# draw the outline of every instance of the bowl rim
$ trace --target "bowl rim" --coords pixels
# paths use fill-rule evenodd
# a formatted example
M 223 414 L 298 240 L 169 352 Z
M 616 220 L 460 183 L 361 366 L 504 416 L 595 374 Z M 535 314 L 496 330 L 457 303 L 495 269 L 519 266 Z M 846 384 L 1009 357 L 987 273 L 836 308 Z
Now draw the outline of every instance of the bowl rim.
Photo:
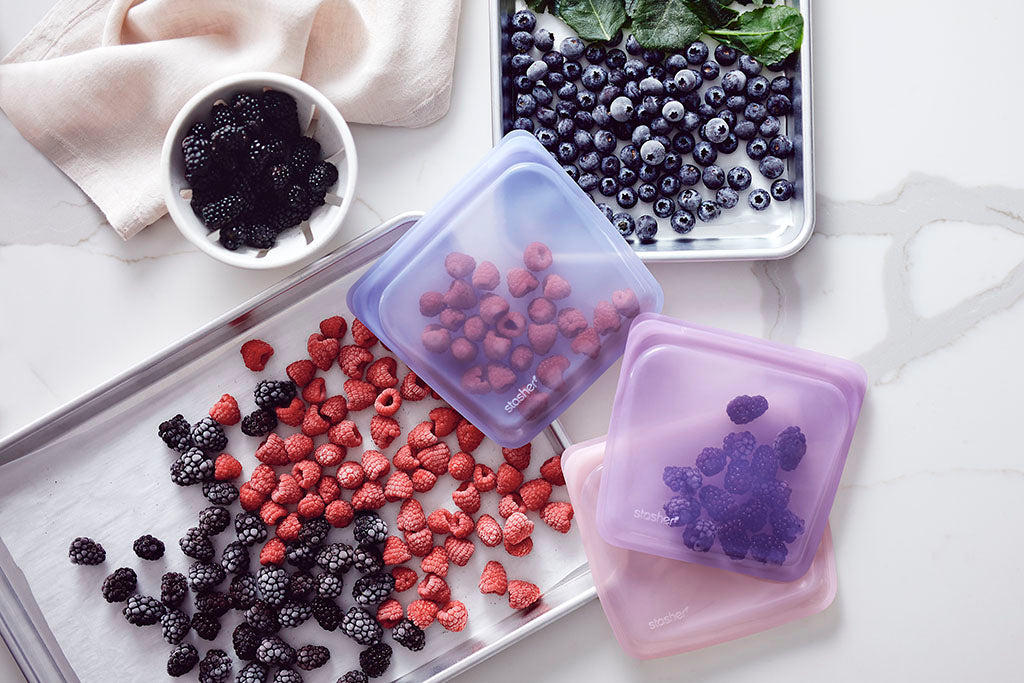
M 168 213 L 179 232 L 191 243 L 212 258 L 235 267 L 258 270 L 266 270 L 291 265 L 323 249 L 338 232 L 353 202 L 358 166 L 354 139 L 347 121 L 334 104 L 319 90 L 298 78 L 275 72 L 244 72 L 217 79 L 199 90 L 181 107 L 167 130 L 161 152 L 161 185 Z M 274 258 L 274 250 L 269 250 L 263 258 L 256 259 L 230 251 L 192 230 L 191 226 L 196 219 L 193 213 L 182 210 L 181 197 L 172 184 L 171 156 L 176 150 L 175 141 L 186 120 L 192 116 L 196 108 L 216 91 L 232 85 L 257 87 L 280 86 L 295 89 L 311 100 L 317 107 L 321 118 L 329 118 L 338 129 L 342 139 L 345 153 L 346 178 L 343 192 L 338 192 L 341 201 L 334 219 L 320 227 L 317 239 L 290 255 Z

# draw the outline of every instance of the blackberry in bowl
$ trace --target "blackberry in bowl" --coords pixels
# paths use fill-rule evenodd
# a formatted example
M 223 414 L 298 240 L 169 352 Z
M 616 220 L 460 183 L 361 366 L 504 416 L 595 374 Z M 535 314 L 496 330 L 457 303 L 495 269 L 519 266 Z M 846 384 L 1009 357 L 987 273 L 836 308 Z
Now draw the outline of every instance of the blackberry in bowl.
M 192 97 L 178 113 L 165 138 L 162 154 L 163 189 L 170 215 L 183 235 L 205 253 L 223 262 L 242 268 L 267 269 L 289 265 L 324 248 L 338 231 L 353 199 L 357 165 L 353 137 L 343 117 L 325 96 L 301 80 L 275 73 L 249 73 L 230 76 L 211 84 Z

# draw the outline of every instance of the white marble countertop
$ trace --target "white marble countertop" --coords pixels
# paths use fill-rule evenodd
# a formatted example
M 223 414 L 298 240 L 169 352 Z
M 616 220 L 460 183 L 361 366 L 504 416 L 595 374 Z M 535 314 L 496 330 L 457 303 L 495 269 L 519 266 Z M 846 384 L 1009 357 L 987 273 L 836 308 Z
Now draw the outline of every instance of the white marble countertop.
M 831 518 L 839 572 L 839 597 L 824 613 L 758 635 L 682 656 L 641 663 L 622 655 L 596 601 L 459 677 L 465 683 L 538 681 L 813 680 L 1009 680 L 1021 676 L 1016 649 L 1024 638 L 1024 544 L 1024 456 L 1011 428 L 1019 418 L 1024 371 L 1019 349 L 1024 327 L 1024 177 L 1020 170 L 1020 93 L 1008 70 L 1019 61 L 1017 28 L 1024 22 L 1024 6 L 999 0 L 958 3 L 861 1 L 816 3 L 814 17 L 818 207 L 817 231 L 804 251 L 785 261 L 659 265 L 651 268 L 665 287 L 667 314 L 856 359 L 869 371 L 870 389 Z M 125 244 L 79 190 L 0 117 L 0 378 L 0 434 L 7 434 L 136 363 L 281 278 L 286 273 L 234 271 L 197 252 L 165 219 Z M 344 230 L 349 236 L 401 211 L 430 207 L 491 145 L 486 2 L 466 0 L 461 21 L 452 110 L 441 122 L 422 130 L 355 128 L 361 164 L 358 196 Z M 604 434 L 617 375 L 615 367 L 564 415 L 563 422 L 575 440 Z M 50 0 L 0 0 L 0 53 L 8 50 L 48 8 Z M 0 681 L 23 681 L 6 650 L 0 647 Z

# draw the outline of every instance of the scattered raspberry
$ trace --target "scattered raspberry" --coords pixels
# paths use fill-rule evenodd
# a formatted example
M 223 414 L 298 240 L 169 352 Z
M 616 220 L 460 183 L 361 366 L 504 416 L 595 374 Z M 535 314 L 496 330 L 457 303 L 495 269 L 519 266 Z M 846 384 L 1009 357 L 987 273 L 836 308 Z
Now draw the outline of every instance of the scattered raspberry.
M 279 566 L 284 563 L 285 555 L 285 547 L 284 543 L 281 539 L 274 537 L 267 541 L 260 552 L 259 560 L 261 565 L 275 565 Z
M 442 578 L 446 577 L 448 572 L 449 564 L 447 552 L 444 547 L 436 546 L 420 561 L 420 569 L 426 574 L 434 574 Z
M 503 534 L 501 526 L 491 515 L 484 514 L 477 520 L 475 530 L 482 543 L 487 547 L 494 547 L 502 543 L 503 539 Z
M 313 437 L 325 434 L 329 431 L 331 425 L 327 420 L 323 418 L 319 411 L 319 406 L 315 404 L 311 404 L 307 409 L 301 425 L 301 432 L 307 436 Z
M 393 418 L 377 414 L 372 416 L 370 423 L 370 434 L 372 439 L 377 446 L 382 449 L 388 448 L 394 440 L 401 434 L 401 429 L 397 421 Z
M 413 472 L 411 476 L 413 485 L 415 492 L 424 493 L 431 490 L 437 481 L 437 476 L 431 472 L 423 468 L 419 468 Z
M 506 281 L 509 292 L 514 298 L 520 298 L 535 290 L 539 284 L 535 276 L 529 271 L 523 268 L 512 268 L 507 271 L 506 276 Z
M 457 538 L 453 536 L 447 536 L 444 542 L 444 547 L 451 562 L 461 567 L 467 565 L 475 550 L 475 546 L 470 540 Z
M 348 420 L 344 420 L 332 426 L 328 433 L 328 437 L 331 443 L 349 448 L 359 447 L 362 443 L 362 438 L 354 421 Z
M 438 440 L 433 431 L 433 423 L 429 421 L 425 421 L 418 424 L 410 430 L 407 439 L 408 444 L 415 450 L 420 450 L 434 445 Z
M 468 514 L 460 509 L 451 514 L 449 525 L 451 534 L 460 539 L 467 538 L 474 532 L 475 524 L 473 518 Z
M 266 494 L 261 493 L 252 488 L 251 484 L 247 482 L 240 487 L 239 494 L 239 501 L 242 508 L 247 511 L 251 512 L 257 510 L 266 499 Z
M 316 448 L 313 456 L 316 462 L 323 467 L 331 467 L 339 464 L 344 460 L 346 453 L 345 448 L 333 443 L 325 443 Z
M 417 457 L 420 461 L 421 467 L 436 475 L 441 475 L 448 471 L 450 459 L 450 450 L 447 444 L 443 442 L 439 442 L 427 448 L 422 449 L 417 453 Z
M 356 344 L 364 348 L 370 348 L 378 342 L 377 338 L 358 318 L 353 318 L 351 327 L 353 339 Z
M 278 523 L 276 530 L 277 537 L 286 542 L 289 542 L 297 540 L 302 527 L 301 521 L 297 513 L 291 513 Z
M 259 514 L 264 523 L 268 525 L 276 524 L 280 520 L 288 515 L 287 509 L 281 505 L 273 501 L 266 501 L 259 507 Z
M 408 618 L 420 628 L 424 629 L 431 625 L 434 621 L 439 607 L 435 602 L 425 599 L 420 599 L 411 602 L 407 608 L 407 612 Z
M 386 417 L 390 417 L 396 414 L 401 406 L 402 400 L 398 391 L 393 388 L 386 388 L 375 398 L 374 408 L 379 415 Z
M 347 330 L 348 326 L 347 321 L 341 316 L 336 315 L 325 319 L 319 323 L 319 327 L 324 337 L 339 339 L 343 338 Z
M 404 537 L 407 544 L 412 555 L 419 557 L 424 557 L 429 553 L 433 546 L 433 535 L 429 528 L 425 528 L 415 532 L 404 532 Z
M 434 427 L 433 432 L 437 437 L 442 438 L 450 434 L 455 430 L 460 419 L 460 417 L 454 409 L 446 406 L 441 406 L 430 411 L 429 416 L 433 423 Z
M 240 350 L 245 366 L 252 371 L 257 372 L 264 370 L 269 359 L 274 353 L 273 347 L 266 342 L 258 339 L 254 339 L 248 341 L 243 344 Z
M 473 483 L 476 489 L 481 492 L 487 492 L 493 490 L 496 486 L 496 476 L 493 470 L 485 465 L 481 464 L 477 464 L 473 471 Z
M 728 416 L 732 422 L 738 425 L 746 424 L 756 419 L 765 413 L 769 407 L 766 398 L 760 395 L 753 396 L 743 395 L 734 397 L 727 405 L 726 410 Z
M 430 393 L 430 389 L 414 372 L 410 371 L 405 376 L 400 387 L 400 395 L 404 400 L 413 401 L 417 401 L 425 399 Z
M 542 509 L 540 514 L 544 522 L 557 531 L 564 534 L 570 530 L 572 520 L 574 513 L 572 505 L 566 502 L 548 502 Z
M 293 427 L 297 427 L 302 424 L 306 410 L 304 402 L 299 397 L 293 397 L 287 407 L 279 407 L 275 409 L 276 416 L 280 422 Z
M 433 533 L 442 534 L 448 534 L 451 530 L 450 523 L 452 519 L 452 513 L 444 509 L 437 509 L 430 514 L 426 520 L 426 525 Z
M 241 419 L 240 411 L 236 400 L 229 394 L 223 394 L 219 400 L 211 408 L 209 412 L 209 416 L 222 425 L 228 426 L 237 424 Z
M 407 567 L 394 567 L 391 572 L 395 582 L 395 592 L 403 592 L 411 588 L 416 584 L 418 577 L 415 571 Z
M 560 456 L 553 456 L 547 460 L 541 465 L 540 470 L 541 476 L 547 481 L 553 485 L 561 486 L 565 485 L 565 481 L 561 466 Z
M 326 505 L 324 513 L 325 518 L 332 527 L 339 528 L 347 527 L 354 520 L 354 511 L 350 503 L 341 499 L 332 501 Z
M 478 586 L 481 593 L 486 594 L 504 595 L 507 589 L 508 583 L 506 571 L 501 563 L 496 561 L 488 561 L 483 569 Z
M 320 407 L 319 411 L 321 416 L 333 425 L 339 423 L 347 416 L 348 408 L 346 399 L 342 396 L 334 396 L 326 400 Z
M 288 474 L 283 474 L 278 480 L 277 486 L 271 494 L 271 500 L 282 505 L 287 505 L 296 503 L 303 498 L 304 492 L 292 475 Z
M 468 622 L 468 612 L 464 604 L 459 601 L 451 601 L 438 611 L 436 619 L 447 631 L 458 632 L 464 630 Z
M 308 358 L 290 363 L 285 370 L 289 378 L 299 387 L 304 387 L 314 378 L 316 371 L 315 365 Z
M 527 537 L 524 540 L 517 544 L 510 544 L 506 538 L 504 546 L 508 554 L 514 557 L 522 557 L 527 555 L 532 551 L 533 545 L 532 537 Z
M 311 519 L 319 517 L 325 512 L 325 505 L 322 499 L 315 492 L 309 492 L 298 503 L 296 509 L 300 516 L 307 519 Z
M 242 473 L 242 467 L 239 461 L 228 453 L 222 453 L 216 458 L 215 463 L 214 476 L 217 481 L 231 481 L 239 477 Z
M 385 541 L 385 545 L 382 555 L 384 564 L 389 566 L 401 564 L 411 559 L 411 553 L 407 544 L 402 539 L 395 536 L 388 536 Z
M 340 345 L 338 339 L 326 338 L 321 334 L 315 333 L 310 335 L 307 341 L 307 350 L 312 361 L 317 368 L 323 371 L 329 370 L 339 355 Z
M 387 502 L 380 484 L 374 481 L 367 481 L 354 492 L 351 502 L 354 509 L 359 510 L 377 510 L 384 506 Z
M 463 418 L 456 427 L 456 434 L 460 449 L 468 453 L 472 453 L 482 442 L 484 437 L 483 433 L 467 420 Z
M 503 530 L 504 540 L 507 545 L 516 545 L 531 535 L 534 529 L 534 523 L 523 513 L 519 512 L 515 512 L 507 518 Z
M 522 484 L 524 479 L 522 472 L 507 463 L 502 463 L 499 468 L 496 475 L 496 489 L 499 495 L 505 496 L 510 493 L 517 491 Z
M 334 477 L 326 476 L 322 476 L 317 486 L 317 491 L 321 498 L 324 500 L 325 504 L 329 504 L 339 499 L 341 494 L 341 488 L 337 481 Z
M 389 476 L 384 486 L 384 494 L 386 499 L 390 502 L 401 500 L 411 499 L 414 493 L 414 489 L 411 479 L 407 473 L 402 471 L 396 471 Z
M 417 591 L 421 598 L 443 604 L 447 603 L 451 596 L 450 588 L 444 579 L 435 575 L 427 574 L 417 587 Z
M 532 450 L 532 444 L 528 444 L 514 449 L 502 448 L 502 454 L 507 463 L 513 467 L 521 471 L 525 471 L 529 467 Z
M 308 403 L 313 404 L 318 404 L 324 401 L 326 397 L 326 387 L 325 380 L 320 377 L 316 377 L 305 386 L 301 394 L 303 400 Z
M 314 444 L 312 439 L 307 435 L 300 433 L 289 435 L 284 441 L 284 446 L 290 462 L 296 463 L 305 459 L 313 453 Z
M 385 628 L 391 628 L 404 618 L 404 614 L 403 609 L 400 603 L 394 599 L 387 599 L 378 608 L 376 616 L 378 622 Z
M 257 466 L 251 474 L 249 483 L 252 489 L 261 494 L 268 495 L 276 488 L 277 482 L 277 475 L 271 467 L 265 464 L 262 464 Z
M 347 400 L 347 406 L 350 411 L 360 411 L 374 404 L 377 394 L 377 389 L 367 382 L 355 379 L 350 379 L 345 381 L 343 387 Z
M 499 516 L 506 519 L 516 511 L 525 513 L 527 509 L 523 503 L 522 499 L 518 493 L 514 493 L 503 496 L 499 503 L 498 508 Z
M 520 488 L 519 492 L 524 504 L 528 510 L 535 511 L 540 510 L 547 502 L 552 492 L 552 487 L 550 483 L 543 479 L 534 479 L 523 484 Z
M 413 499 L 403 501 L 396 521 L 398 529 L 403 531 L 416 532 L 429 525 L 420 502 Z M 448 533 L 446 529 L 443 533 Z
M 390 468 L 390 463 L 386 457 L 381 452 L 374 450 L 366 450 L 361 457 L 361 464 L 366 480 L 376 480 L 388 472 Z
M 509 604 L 512 609 L 523 609 L 533 605 L 540 598 L 541 594 L 539 589 L 535 584 L 519 580 L 513 580 L 508 583 Z
M 469 482 L 463 482 L 452 494 L 452 499 L 459 508 L 470 514 L 476 513 L 480 509 L 481 499 L 479 491 Z
M 475 466 L 475 462 L 472 456 L 467 453 L 460 451 L 450 458 L 448 465 L 448 471 L 451 476 L 458 481 L 463 482 L 469 480 L 473 475 L 473 470 Z
M 398 384 L 398 379 L 395 375 L 397 368 L 397 363 L 395 359 L 389 356 L 385 356 L 373 362 L 366 370 L 366 380 L 379 389 L 392 388 Z
M 270 433 L 267 438 L 256 450 L 255 457 L 263 463 L 267 465 L 277 466 L 288 464 L 289 462 L 288 454 L 285 448 L 283 439 L 275 433 Z
M 361 380 L 365 371 L 367 365 L 372 362 L 374 358 L 372 353 L 362 347 L 355 345 L 347 345 L 340 348 L 338 360 L 340 368 L 349 378 L 354 379 Z

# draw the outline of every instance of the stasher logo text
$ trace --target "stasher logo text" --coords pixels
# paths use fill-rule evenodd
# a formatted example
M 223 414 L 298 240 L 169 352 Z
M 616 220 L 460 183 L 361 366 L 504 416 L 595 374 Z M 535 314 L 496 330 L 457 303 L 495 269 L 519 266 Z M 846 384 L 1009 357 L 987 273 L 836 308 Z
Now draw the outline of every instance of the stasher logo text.
M 508 413 L 512 413 L 514 409 L 518 406 L 531 394 L 538 389 L 538 379 L 536 375 L 534 375 L 529 383 L 520 388 L 516 395 L 505 405 L 505 411 Z

